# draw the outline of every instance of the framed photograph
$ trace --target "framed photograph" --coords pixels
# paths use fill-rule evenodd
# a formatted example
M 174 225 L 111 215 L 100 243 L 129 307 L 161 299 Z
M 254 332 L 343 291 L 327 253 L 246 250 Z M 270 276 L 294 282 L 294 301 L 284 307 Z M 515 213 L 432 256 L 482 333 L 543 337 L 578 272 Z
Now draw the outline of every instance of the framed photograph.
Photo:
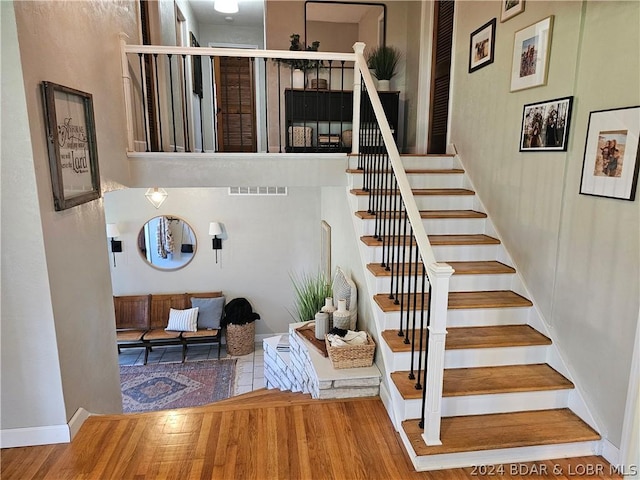
M 545 151 L 566 151 L 569 131 L 573 96 L 524 105 L 519 152 Z
M 49 159 L 55 210 L 60 211 L 100 198 L 101 194 L 92 95 L 84 92 L 50 82 L 42 82 L 42 87 Z
M 524 0 L 502 0 L 501 3 L 501 22 L 504 22 L 509 19 L 523 12 L 524 10 Z
M 470 73 L 494 62 L 496 18 L 493 19 L 474 31 L 470 36 L 469 71 Z
M 580 189 L 581 194 L 613 198 L 634 201 L 638 179 L 640 149 L 639 145 L 640 125 L 640 106 L 599 111 L 592 111 L 589 117 Z
M 511 92 L 544 85 L 547 81 L 548 66 L 553 22 L 553 15 L 515 33 L 511 79 Z

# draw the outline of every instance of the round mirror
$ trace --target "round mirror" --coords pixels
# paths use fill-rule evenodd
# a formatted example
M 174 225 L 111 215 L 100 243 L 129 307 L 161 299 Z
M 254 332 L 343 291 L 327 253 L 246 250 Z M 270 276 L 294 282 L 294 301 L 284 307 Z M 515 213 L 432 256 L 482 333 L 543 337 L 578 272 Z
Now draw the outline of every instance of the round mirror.
M 138 235 L 138 250 L 147 263 L 153 267 L 162 270 L 175 270 L 185 267 L 193 258 L 196 251 L 196 239 L 194 231 L 183 219 L 170 216 L 159 216 L 151 219 L 143 226 Z

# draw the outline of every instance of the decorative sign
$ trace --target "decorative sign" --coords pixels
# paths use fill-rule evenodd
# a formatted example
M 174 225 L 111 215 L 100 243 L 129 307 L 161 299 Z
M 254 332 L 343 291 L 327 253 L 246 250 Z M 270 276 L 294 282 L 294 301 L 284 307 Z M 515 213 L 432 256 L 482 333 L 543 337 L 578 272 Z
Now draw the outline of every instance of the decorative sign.
M 83 92 L 49 82 L 43 82 L 42 87 L 44 103 L 45 119 L 47 126 L 47 139 L 55 210 L 60 211 L 101 197 L 98 166 L 93 107 L 91 94 Z

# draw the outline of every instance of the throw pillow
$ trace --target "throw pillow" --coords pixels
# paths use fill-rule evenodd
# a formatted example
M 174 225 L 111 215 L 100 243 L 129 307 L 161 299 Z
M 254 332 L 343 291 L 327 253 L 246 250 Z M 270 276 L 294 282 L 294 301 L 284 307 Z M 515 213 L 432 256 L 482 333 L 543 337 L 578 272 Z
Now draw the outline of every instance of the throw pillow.
M 198 308 L 197 327 L 199 329 L 219 329 L 221 325 L 221 321 L 225 302 L 225 296 L 220 297 L 208 298 L 200 298 L 192 297 L 191 300 L 192 307 Z
M 188 331 L 193 332 L 197 331 L 197 326 L 198 308 L 194 308 L 183 310 L 179 310 L 171 308 L 170 311 L 168 324 L 165 330 L 168 331 Z
M 354 330 L 356 326 L 357 318 L 357 288 L 354 282 L 345 273 L 340 267 L 337 267 L 332 286 L 332 293 L 335 304 L 337 307 L 337 302 L 342 299 L 346 300 L 346 307 L 350 314 L 350 319 L 351 329 Z

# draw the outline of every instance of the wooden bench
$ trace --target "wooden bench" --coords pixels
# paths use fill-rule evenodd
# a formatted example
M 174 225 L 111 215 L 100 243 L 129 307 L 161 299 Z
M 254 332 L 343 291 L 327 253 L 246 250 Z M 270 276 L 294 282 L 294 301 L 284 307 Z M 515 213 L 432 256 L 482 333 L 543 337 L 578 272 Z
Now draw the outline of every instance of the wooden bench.
M 166 331 L 169 318 L 170 309 L 184 310 L 192 307 L 190 298 L 218 298 L 223 296 L 222 292 L 202 293 L 156 294 L 124 296 L 114 296 L 118 354 L 124 348 L 145 348 L 144 364 L 147 364 L 149 351 L 154 347 L 176 345 L 182 345 L 182 363 L 186 358 L 188 346 L 195 344 L 218 344 L 218 359 L 220 357 L 221 329 L 199 329 L 194 332 Z

